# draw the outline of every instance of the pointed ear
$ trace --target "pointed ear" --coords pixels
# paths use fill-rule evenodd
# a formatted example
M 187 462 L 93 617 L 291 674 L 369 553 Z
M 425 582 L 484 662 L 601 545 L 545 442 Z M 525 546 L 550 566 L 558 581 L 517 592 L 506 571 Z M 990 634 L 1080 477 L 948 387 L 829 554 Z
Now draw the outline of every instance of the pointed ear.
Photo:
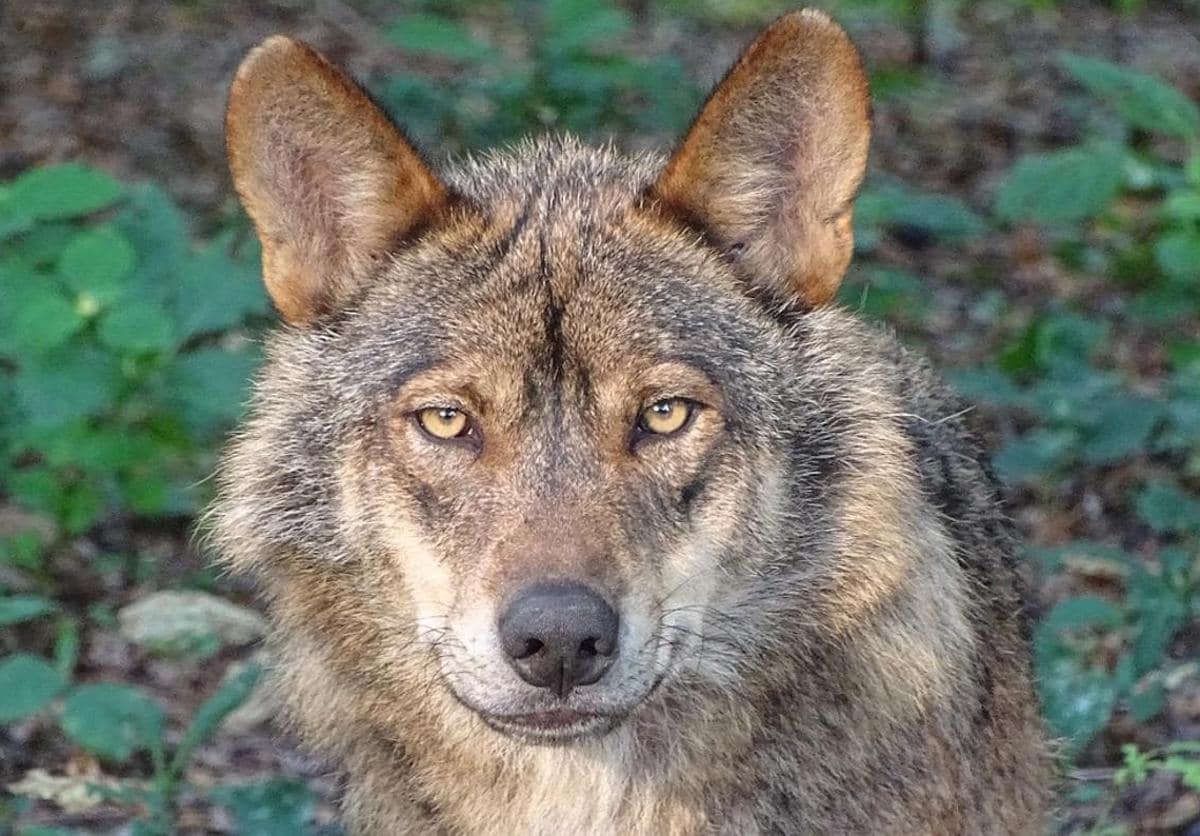
M 664 209 L 701 230 L 742 264 L 751 278 L 811 308 L 828 302 L 834 295 L 848 265 L 853 248 L 852 203 L 865 171 L 870 132 L 868 85 L 856 50 L 842 29 L 822 12 L 807 10 L 784 15 L 756 39 L 715 90 L 648 195 Z
M 379 108 L 349 78 L 308 46 L 278 35 L 265 41 L 246 56 L 231 86 L 226 121 L 227 146 L 234 183 L 262 243 L 264 280 L 273 301 L 289 323 L 302 324 L 337 308 L 371 274 L 373 266 L 401 240 L 413 236 L 434 222 L 448 207 L 448 192 Z

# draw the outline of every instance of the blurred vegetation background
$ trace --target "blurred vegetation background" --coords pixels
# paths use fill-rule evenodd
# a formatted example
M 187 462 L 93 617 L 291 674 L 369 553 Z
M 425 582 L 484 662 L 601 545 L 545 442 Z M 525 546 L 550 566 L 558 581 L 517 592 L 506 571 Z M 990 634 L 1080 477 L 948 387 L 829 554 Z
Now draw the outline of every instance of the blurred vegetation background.
M 271 313 L 258 279 L 258 252 L 225 175 L 221 123 L 225 88 L 242 54 L 260 38 L 280 30 L 308 40 L 357 74 L 435 161 L 537 132 L 567 130 L 634 150 L 669 145 L 729 63 L 762 25 L 789 7 L 775 0 L 521 0 L 506 5 L 462 0 L 225 3 L 217 0 L 80 4 L 11 0 L 0 8 L 0 521 L 0 787 L 0 831 L 20 833 L 337 833 L 329 770 L 270 727 L 271 699 L 258 688 L 262 623 L 246 586 L 215 574 L 191 533 L 221 441 L 239 415 Z M 834 0 L 821 5 L 848 27 L 865 54 L 876 102 L 872 172 L 858 204 L 858 255 L 841 302 L 889 325 L 932 357 L 977 408 L 977 423 L 990 438 L 1027 551 L 1041 697 L 1049 727 L 1062 741 L 1061 833 L 1200 833 L 1200 109 L 1200 1 Z

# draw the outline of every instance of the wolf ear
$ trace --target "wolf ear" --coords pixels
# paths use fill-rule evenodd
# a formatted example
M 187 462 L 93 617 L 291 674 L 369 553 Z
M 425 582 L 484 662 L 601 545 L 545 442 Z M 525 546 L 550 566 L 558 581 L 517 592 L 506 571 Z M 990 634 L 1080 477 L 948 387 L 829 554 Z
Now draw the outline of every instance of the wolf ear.
M 868 86 L 858 53 L 843 30 L 822 12 L 806 10 L 782 16 L 752 43 L 710 97 L 648 195 L 664 210 L 700 229 L 740 263 L 751 277 L 811 308 L 828 302 L 834 295 L 848 265 L 853 248 L 852 203 L 865 171 L 870 131 Z
M 264 281 L 278 309 L 289 322 L 300 325 L 336 308 L 370 273 L 374 264 L 399 242 L 428 226 L 448 205 L 448 192 L 379 108 L 349 78 L 307 45 L 276 35 L 255 48 L 242 62 L 231 87 L 226 120 L 227 146 L 234 183 L 262 243 Z

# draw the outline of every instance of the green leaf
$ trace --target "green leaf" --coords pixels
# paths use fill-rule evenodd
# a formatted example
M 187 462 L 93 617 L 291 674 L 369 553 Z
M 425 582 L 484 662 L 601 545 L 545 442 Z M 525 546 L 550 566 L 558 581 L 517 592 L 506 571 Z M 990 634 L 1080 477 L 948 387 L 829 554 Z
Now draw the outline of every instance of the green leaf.
M 1189 370 L 1200 373 L 1200 341 L 1185 339 L 1169 340 L 1167 347 L 1167 352 L 1172 368 L 1176 372 L 1183 372 Z M 1194 426 L 1200 435 L 1200 392 L 1195 396 L 1187 399 L 1185 408 L 1192 412 L 1197 422 Z M 1196 379 L 1200 379 L 1199 373 Z
M 1126 122 L 1132 126 L 1154 133 L 1170 135 L 1185 139 L 1200 139 L 1200 109 L 1183 93 L 1156 77 L 1112 64 L 1100 59 L 1065 53 L 1059 55 L 1059 63 L 1076 81 L 1095 95 L 1113 103 Z
M 200 438 L 209 437 L 221 433 L 241 415 L 247 396 L 249 379 L 259 362 L 258 355 L 247 351 L 231 352 L 215 348 L 208 348 L 189 353 L 174 364 L 168 372 L 166 395 L 167 401 L 188 427 Z
M 1108 322 L 1063 311 L 1055 311 L 1040 317 L 1034 324 L 1033 357 L 1038 368 L 1045 371 L 1065 371 L 1072 374 L 1081 367 L 1086 366 L 1090 357 L 1100 345 L 1107 343 L 1110 327 Z
M 4 538 L 0 538 L 0 563 L 5 564 L 33 573 L 40 573 L 44 570 L 43 566 L 41 537 L 37 533 L 30 531 L 24 532 Z M 19 500 L 15 490 L 9 495 Z
M 1165 481 L 1155 481 L 1146 486 L 1139 494 L 1136 501 L 1137 513 L 1159 534 L 1179 533 L 1200 533 L 1200 501 L 1182 491 L 1175 485 Z
M 78 163 L 67 163 L 29 170 L 12 183 L 9 198 L 11 209 L 21 217 L 36 221 L 63 219 L 89 214 L 113 204 L 122 194 L 122 186 L 104 172 Z
M 1070 432 L 1039 428 L 1022 437 L 1009 441 L 998 450 L 993 459 L 995 470 L 1002 480 L 1009 483 L 1023 483 L 1043 480 L 1064 464 L 1076 441 L 1074 434 Z
M 843 284 L 842 299 L 844 304 L 857 310 L 860 314 L 876 318 L 918 322 L 929 306 L 930 291 L 928 285 L 909 273 L 890 267 L 877 267 L 859 273 L 854 280 Z
M 0 242 L 27 232 L 35 225 L 32 220 L 20 214 L 12 204 L 10 200 L 10 193 L 11 189 L 4 184 L 0 182 Z
M 462 24 L 446 18 L 424 14 L 410 14 L 387 31 L 388 38 L 399 47 L 413 53 L 462 62 L 473 63 L 483 62 L 495 55 L 491 47 L 477 40 Z
M 232 234 L 225 234 L 218 237 L 202 252 L 184 261 L 177 273 L 172 303 L 172 311 L 180 336 L 185 339 L 200 333 L 223 331 L 243 323 L 248 316 L 268 313 L 269 303 L 257 268 L 249 271 L 230 257 Z
M 122 379 L 121 371 L 115 359 L 90 347 L 69 349 L 65 348 L 27 360 L 19 367 L 15 388 L 18 402 L 33 426 L 53 426 L 100 412 L 112 402 Z
M 0 314 L 0 327 L 4 327 L 3 343 L 15 345 L 19 350 L 41 353 L 60 346 L 82 327 L 84 320 L 73 304 L 61 293 L 47 284 L 43 284 L 22 288 L 21 292 L 10 298 L 13 307 Z
M 77 293 L 91 298 L 101 305 L 106 305 L 116 300 L 127 287 L 126 281 L 136 262 L 136 254 L 127 240 L 114 226 L 103 226 L 79 233 L 65 247 L 59 265 L 59 270 L 66 284 Z
M 1147 723 L 1160 714 L 1167 703 L 1165 690 L 1161 682 L 1151 682 L 1142 689 L 1128 696 L 1126 700 L 1130 717 L 1136 723 Z
M 98 334 L 104 344 L 118 351 L 139 353 L 163 351 L 175 346 L 176 336 L 174 324 L 165 311 L 151 303 L 130 300 L 106 313 L 100 320 Z
M 102 683 L 78 687 L 65 701 L 62 722 L 63 731 L 77 743 L 95 754 L 118 762 L 127 760 L 135 751 L 151 750 L 160 745 L 164 724 L 164 715 L 158 705 L 136 690 L 116 684 Z
M 1122 396 L 1123 392 L 1120 382 L 1111 374 L 1102 372 L 1083 364 L 1082 358 L 1076 357 L 1077 363 L 1067 363 L 1050 369 L 1053 375 L 1039 381 L 1027 390 L 1028 406 L 1045 422 L 1062 426 L 1075 431 L 1090 424 L 1095 414 L 1096 406 L 1106 399 Z M 1067 349 L 1065 344 L 1059 362 L 1063 362 L 1077 349 Z
M 1184 176 L 1187 183 L 1194 187 L 1200 188 L 1200 153 L 1193 153 L 1188 159 L 1184 166 Z
M 630 25 L 628 17 L 622 10 L 606 3 L 599 3 L 594 0 L 548 0 L 544 7 L 546 34 L 540 44 L 549 56 L 565 56 L 604 48 L 609 52 L 616 45 L 616 41 L 627 33 Z
M 174 286 L 174 276 L 180 265 L 186 262 L 190 254 L 190 245 L 186 223 L 183 215 L 167 193 L 156 184 L 142 184 L 132 188 L 128 199 L 114 224 L 132 245 L 139 257 L 130 282 L 142 298 L 166 304 Z
M 1140 751 L 1136 745 L 1127 743 L 1120 746 L 1123 758 L 1123 765 L 1113 779 L 1116 786 L 1120 787 L 1143 782 L 1149 777 L 1151 763 L 1149 755 Z
M 244 703 L 249 697 L 260 679 L 262 667 L 249 663 L 244 669 L 226 680 L 218 690 L 200 706 L 188 727 L 176 751 L 171 767 L 176 774 L 182 774 L 187 762 L 195 748 L 212 736 L 226 717 Z
M 1161 769 L 1172 772 L 1178 775 L 1182 784 L 1193 791 L 1200 792 L 1200 759 L 1175 756 L 1169 756 L 1161 762 Z
M 1168 195 L 1162 205 L 1162 214 L 1167 219 L 1184 223 L 1200 220 L 1200 191 L 1177 189 Z
M 293 778 L 276 777 L 261 783 L 241 786 L 220 787 L 212 792 L 213 800 L 230 811 L 236 823 L 237 832 L 267 836 L 289 836 L 305 832 L 315 808 L 316 797 L 303 782 Z
M 43 708 L 53 700 L 66 685 L 64 678 L 53 666 L 41 658 L 25 653 L 10 655 L 0 663 L 0 725 L 30 716 Z
M 75 617 L 65 616 L 58 621 L 54 647 L 54 663 L 57 670 L 67 679 L 71 677 L 77 664 L 80 646 L 80 627 L 79 622 Z
M 72 222 L 41 222 L 20 237 L 16 243 L 19 248 L 20 255 L 31 267 L 50 267 L 57 263 L 68 242 L 78 233 L 78 226 Z
M 1154 249 L 1155 260 L 1160 268 L 1167 277 L 1176 281 L 1192 283 L 1200 279 L 1200 233 L 1192 229 L 1182 229 L 1164 235 L 1155 242 Z
M 1159 403 L 1148 398 L 1124 395 L 1102 400 L 1096 405 L 1089 421 L 1090 428 L 1082 448 L 1082 453 L 1085 460 L 1093 464 L 1112 464 L 1124 458 L 1142 453 L 1146 448 L 1152 433 L 1164 416 L 1164 410 Z
M 41 596 L 27 595 L 14 595 L 0 598 L 0 626 L 7 626 L 33 620 L 56 610 L 57 606 L 54 602 Z
M 1017 162 L 1001 184 L 994 208 L 1000 219 L 1009 223 L 1068 224 L 1092 218 L 1107 209 L 1119 192 L 1123 181 L 1122 163 L 1125 151 L 1119 146 L 1107 144 L 1094 144 L 1055 152 L 1026 155 Z
M 855 204 L 855 228 L 879 226 L 906 226 L 919 228 L 944 241 L 953 242 L 982 233 L 986 228 L 986 222 L 964 203 L 950 196 L 921 192 L 899 183 L 873 182 L 858 198 Z
M 1107 724 L 1117 700 L 1117 690 L 1113 678 L 1103 671 L 1085 668 L 1072 656 L 1064 654 L 1055 658 L 1050 665 L 1038 666 L 1037 681 L 1047 722 L 1053 734 L 1067 741 L 1067 748 L 1072 752 L 1078 752 Z
M 955 388 L 964 399 L 973 403 L 984 403 L 999 407 L 1013 407 L 1021 405 L 1025 398 L 1020 389 L 1015 385 L 1010 377 L 997 368 L 988 366 L 956 370 L 949 376 Z
M 1138 625 L 1138 633 L 1131 650 L 1132 663 L 1136 674 L 1142 676 L 1160 667 L 1166 659 L 1167 651 L 1175 635 L 1183 625 L 1186 615 L 1182 607 L 1175 602 L 1168 599 L 1160 602 L 1158 606 L 1139 614 Z
M 1125 311 L 1128 318 L 1153 329 L 1168 325 L 1190 323 L 1200 316 L 1200 295 L 1193 296 L 1181 292 L 1177 286 L 1163 285 L 1155 285 L 1143 290 L 1126 306 Z
M 1077 631 L 1087 629 L 1115 629 L 1123 623 L 1124 617 L 1120 608 L 1112 602 L 1098 596 L 1085 595 L 1066 599 L 1057 604 L 1043 619 L 1038 626 L 1038 632 L 1046 636 L 1067 631 Z

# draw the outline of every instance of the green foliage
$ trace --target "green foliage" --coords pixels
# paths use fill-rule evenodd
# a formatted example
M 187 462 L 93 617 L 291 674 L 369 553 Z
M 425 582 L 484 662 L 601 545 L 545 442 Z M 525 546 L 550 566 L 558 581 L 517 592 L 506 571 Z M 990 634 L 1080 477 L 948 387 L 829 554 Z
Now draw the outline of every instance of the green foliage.
M 167 742 L 167 718 L 161 706 L 133 687 L 114 683 L 84 684 L 70 690 L 62 704 L 60 726 L 65 735 L 81 747 L 111 763 L 124 764 L 140 753 L 149 754 L 152 767 L 151 781 L 145 786 L 134 783 L 94 788 L 112 802 L 142 806 L 148 813 L 148 818 L 135 822 L 135 832 L 162 836 L 174 832 L 175 806 L 188 764 L 197 748 L 212 737 L 226 717 L 247 700 L 262 675 L 258 665 L 247 665 L 230 677 L 199 707 L 173 749 Z M 45 709 L 68 688 L 70 662 L 56 666 L 30 654 L 16 654 L 0 662 L 0 724 L 15 721 Z M 244 795 L 233 792 L 221 802 L 236 806 L 246 821 L 260 821 L 277 826 L 272 832 L 298 832 L 278 829 L 308 819 L 312 796 L 296 792 L 291 786 L 271 784 Z
M 289 836 L 306 832 L 315 806 L 314 794 L 300 781 L 284 778 L 275 778 L 253 785 L 218 788 L 212 795 L 214 801 L 229 810 L 237 825 L 237 832 L 265 836 Z
M 1113 783 L 1119 787 L 1144 782 L 1152 772 L 1159 771 L 1173 773 L 1179 776 L 1183 784 L 1194 791 L 1200 791 L 1200 741 L 1178 741 L 1149 752 L 1144 752 L 1135 745 L 1127 743 L 1121 747 L 1123 764 L 1113 777 Z
M 959 200 L 951 197 L 918 192 L 898 182 L 878 179 L 868 184 L 855 203 L 855 222 L 856 246 L 861 252 L 873 249 L 882 230 L 902 228 L 914 229 L 938 241 L 953 243 L 981 234 L 987 227 L 985 220 Z
M 0 723 L 8 723 L 31 715 L 47 706 L 61 691 L 65 685 L 65 680 L 55 668 L 43 660 L 25 653 L 10 655 L 0 663 Z
M 1075 756 L 1082 753 L 1120 711 L 1139 724 L 1153 719 L 1163 708 L 1172 645 L 1200 612 L 1200 503 L 1194 483 L 1200 460 L 1200 379 L 1195 361 L 1200 352 L 1188 319 L 1200 308 L 1200 121 L 1195 104 L 1160 80 L 1095 59 L 1066 55 L 1059 60 L 1067 73 L 1121 120 L 1123 139 L 1109 132 L 1073 147 L 1022 157 L 1002 181 L 993 210 L 1002 223 L 1036 225 L 1061 243 L 1059 250 L 1068 266 L 1109 271 L 1120 305 L 1099 313 L 1065 305 L 1035 314 L 1014 333 L 994 365 L 962 372 L 957 381 L 964 393 L 999 410 L 1017 428 L 993 459 L 1001 477 L 1033 493 L 1053 493 L 1078 480 L 1095 485 L 1106 471 L 1146 474 L 1128 484 L 1125 501 L 1130 514 L 1161 540 L 1153 560 L 1080 542 L 1043 555 L 1047 571 L 1061 571 L 1065 551 L 1107 568 L 1122 581 L 1112 596 L 1078 595 L 1059 601 L 1034 628 L 1035 665 L 1047 722 Z M 1113 364 L 1112 347 L 1133 328 L 1148 327 L 1171 348 L 1172 364 L 1153 381 Z M 1158 156 L 1164 146 L 1142 141 L 1145 133 L 1182 141 L 1188 155 L 1184 163 Z
M 1048 153 L 1027 155 L 1018 162 L 1005 178 L 998 195 L 995 209 L 999 218 L 1010 223 L 1019 222 L 1055 224 L 1070 223 L 1095 217 L 1109 206 L 1122 187 L 1124 151 L 1120 146 L 1107 143 L 1096 143 L 1086 146 Z
M 491 26 L 503 49 L 475 35 L 467 24 L 434 14 L 412 14 L 396 22 L 386 33 L 395 45 L 412 54 L 445 62 L 454 71 L 437 80 L 407 75 L 390 79 L 375 90 L 378 97 L 420 143 L 445 150 L 478 150 L 520 138 L 533 131 L 569 131 L 595 140 L 637 132 L 673 134 L 684 126 L 700 99 L 677 59 L 665 57 L 634 58 L 625 49 L 632 35 L 629 14 L 609 0 L 522 0 L 508 20 L 509 28 Z
M 181 212 L 164 192 L 152 185 L 125 189 L 102 172 L 76 163 L 30 171 L 0 188 L 0 391 L 0 483 L 8 499 L 50 518 L 64 535 L 80 534 L 110 515 L 193 514 L 203 500 L 194 487 L 211 468 L 218 441 L 239 414 L 258 355 L 236 334 L 267 312 L 255 246 L 225 232 L 200 248 L 194 248 Z M 0 595 L 0 626 L 52 621 L 52 661 L 21 652 L 0 660 L 0 724 L 16 721 L 50 709 L 62 696 L 60 726 L 67 739 L 114 765 L 148 754 L 154 773 L 148 790 L 128 788 L 112 796 L 117 803 L 141 805 L 148 813 L 134 831 L 163 835 L 174 831 L 173 808 L 188 759 L 254 686 L 259 670 L 251 666 L 231 680 L 200 708 L 175 747 L 168 746 L 163 708 L 136 689 L 115 682 L 70 686 L 80 643 L 80 623 L 46 595 Z M 45 584 L 40 553 L 55 546 L 30 531 L 0 542 L 0 562 Z
M 1200 500 L 1184 492 L 1172 483 L 1164 481 L 1154 481 L 1141 490 L 1137 497 L 1136 503 L 1138 514 L 1156 531 L 1160 533 L 1200 534 Z
M 66 701 L 62 718 L 63 731 L 78 744 L 98 755 L 116 761 L 124 761 L 137 751 L 149 751 L 159 745 L 165 721 L 163 713 L 159 706 L 132 688 L 114 684 L 104 683 L 79 687 Z
M 1123 595 L 1118 601 L 1087 594 L 1060 601 L 1037 625 L 1034 638 L 1035 662 L 1047 720 L 1054 733 L 1065 739 L 1072 750 L 1077 752 L 1108 724 L 1112 712 L 1122 706 L 1138 723 L 1147 721 L 1160 712 L 1165 702 L 1162 665 L 1171 643 L 1200 611 L 1200 574 L 1189 551 L 1178 548 L 1163 549 L 1154 567 L 1130 556 L 1084 543 L 1061 548 L 1109 564 L 1123 579 Z
M 226 717 L 247 700 L 261 677 L 261 668 L 256 665 L 248 665 L 235 675 L 228 678 L 213 696 L 200 707 L 189 724 L 171 762 L 171 772 L 179 777 L 196 747 L 212 736 Z
M 1129 125 L 1149 132 L 1169 135 L 1188 140 L 1200 139 L 1200 108 L 1180 91 L 1152 76 L 1121 67 L 1099 59 L 1065 53 L 1060 56 L 1059 63 L 1077 82 L 1098 98 L 1114 106 Z
M 16 624 L 32 620 L 53 612 L 57 607 L 54 602 L 41 596 L 25 595 L 13 595 L 0 598 L 0 627 Z
M 1110 228 L 1114 222 L 1114 203 L 1121 194 L 1158 192 L 1158 208 L 1150 222 L 1130 230 L 1135 239 L 1116 251 L 1103 254 L 1112 264 L 1114 273 L 1128 273 L 1139 285 L 1143 295 L 1133 310 L 1144 319 L 1179 322 L 1200 312 L 1200 171 L 1200 109 L 1181 92 L 1155 78 L 1093 58 L 1063 54 L 1059 64 L 1104 105 L 1113 109 L 1127 132 L 1126 143 L 1096 138 L 1074 147 L 1020 158 L 1000 187 L 994 208 L 998 219 L 1008 223 L 1040 223 L 1069 228 L 1074 224 L 1108 219 Z M 1135 142 L 1135 131 L 1179 139 L 1190 149 L 1190 158 L 1183 164 L 1153 159 Z M 1128 238 L 1109 236 L 1124 243 Z
M 1186 324 L 1200 309 L 1200 110 L 1180 92 L 1154 78 L 1092 58 L 1064 54 L 1059 62 L 1073 78 L 1115 112 L 1128 128 L 1184 140 L 1191 153 L 1183 164 L 1155 158 L 1138 143 L 1091 140 L 1077 147 L 1021 158 L 1002 184 L 994 209 L 1002 221 L 1053 224 L 1057 234 L 1079 241 L 1063 248 L 1064 253 L 1086 251 L 1090 260 L 1136 293 L 1127 310 L 1137 322 L 1155 326 L 1171 347 L 1173 371 L 1152 390 L 1103 367 L 1112 333 L 1127 326 L 1118 320 L 1059 310 L 1037 315 L 1001 354 L 999 369 L 1024 388 L 1007 387 L 1002 406 L 1024 414 L 1031 429 L 1005 446 L 997 455 L 996 466 L 1008 480 L 1036 485 L 1073 467 L 1115 465 L 1139 455 L 1167 456 L 1190 463 L 1183 470 L 1195 474 L 1200 457 L 1200 379 L 1194 362 L 1200 348 Z M 1195 535 L 1196 498 L 1179 485 L 1160 483 L 1137 490 L 1133 498 L 1139 515 L 1161 535 Z M 1141 216 L 1115 211 L 1121 195 L 1137 198 Z M 996 389 L 981 394 L 996 403 Z
M 8 234 L 30 228 L 37 222 L 65 220 L 83 216 L 108 207 L 120 197 L 123 191 L 122 187 L 104 172 L 76 163 L 68 163 L 62 165 L 33 169 L 14 182 L 0 200 L 0 229 Z
M 1144 784 L 1156 773 L 1175 777 L 1182 786 L 1195 792 L 1200 790 L 1200 741 L 1175 741 L 1147 751 L 1132 743 L 1121 745 L 1121 766 L 1113 772 L 1107 808 L 1095 825 L 1086 832 L 1091 836 L 1128 836 L 1130 831 L 1122 825 L 1111 821 L 1111 815 L 1121 793 L 1131 788 Z
M 179 211 L 165 194 L 153 187 L 124 190 L 101 172 L 78 165 L 33 170 L 0 189 L 0 227 L 6 230 L 0 261 L 0 369 L 0 475 L 9 494 L 30 509 L 52 516 L 67 534 L 81 533 L 108 514 L 126 509 L 143 515 L 195 512 L 201 499 L 190 486 L 208 470 L 215 440 L 240 412 L 244 382 L 256 363 L 252 351 L 228 345 L 222 334 L 267 311 L 252 246 L 236 252 L 231 235 L 220 236 L 201 251 L 194 251 Z M 81 217 L 103 209 L 106 215 L 93 221 Z

